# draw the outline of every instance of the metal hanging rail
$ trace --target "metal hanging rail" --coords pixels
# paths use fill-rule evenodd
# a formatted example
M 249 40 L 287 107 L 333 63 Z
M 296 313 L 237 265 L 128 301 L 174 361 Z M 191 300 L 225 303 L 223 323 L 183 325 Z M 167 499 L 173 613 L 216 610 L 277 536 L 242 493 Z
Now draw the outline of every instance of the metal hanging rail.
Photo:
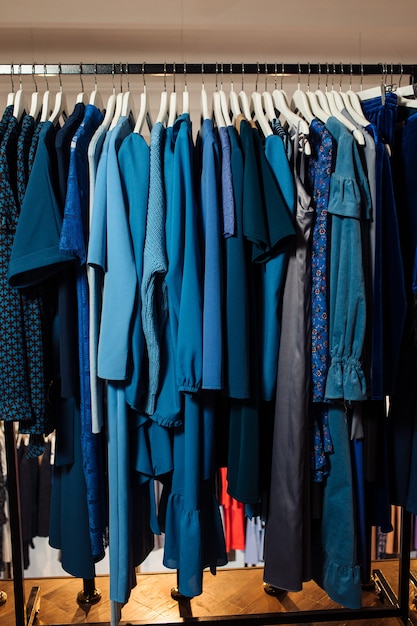
M 207 74 L 215 74 L 220 72 L 238 74 L 242 71 L 246 74 L 256 74 L 260 73 L 280 76 L 282 74 L 322 74 L 351 76 L 376 76 L 407 75 L 413 78 L 417 78 L 417 65 L 412 64 L 390 63 L 365 64 L 359 63 L 267 63 L 263 62 L 257 63 L 155 63 L 118 63 L 80 63 L 70 64 L 66 63 L 44 64 L 0 64 L 0 75 L 40 75 L 49 74 L 62 75 L 81 74 L 85 75 L 138 74 L 152 75 L 169 74 L 201 74 L 202 70 Z

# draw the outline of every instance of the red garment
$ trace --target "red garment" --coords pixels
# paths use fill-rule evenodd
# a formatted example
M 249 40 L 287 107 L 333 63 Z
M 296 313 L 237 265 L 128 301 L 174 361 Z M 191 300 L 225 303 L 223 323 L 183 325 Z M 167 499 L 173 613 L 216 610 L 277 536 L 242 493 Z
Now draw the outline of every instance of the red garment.
M 245 550 L 245 523 L 244 504 L 238 501 L 229 495 L 227 491 L 228 484 L 227 481 L 227 468 L 220 468 L 220 480 L 221 484 L 220 503 L 223 507 L 224 515 L 224 530 L 227 553 L 233 550 Z

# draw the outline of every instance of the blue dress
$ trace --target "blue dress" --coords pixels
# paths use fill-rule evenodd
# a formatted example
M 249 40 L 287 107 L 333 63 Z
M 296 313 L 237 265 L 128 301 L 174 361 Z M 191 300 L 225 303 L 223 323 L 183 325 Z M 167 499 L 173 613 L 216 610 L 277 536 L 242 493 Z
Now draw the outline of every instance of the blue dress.
M 86 266 L 86 251 L 88 227 L 88 144 L 103 118 L 101 113 L 94 105 L 86 105 L 84 119 L 72 139 L 67 191 L 60 242 L 60 250 L 71 255 L 76 255 L 80 264 L 76 267 L 76 285 L 78 312 L 78 348 L 79 360 L 81 439 L 83 465 L 87 490 L 87 501 L 92 552 L 94 560 L 98 561 L 103 558 L 107 532 L 107 523 L 103 460 L 103 446 L 102 435 L 92 433 L 89 351 L 89 311 Z
M 172 218 L 167 224 L 168 272 L 166 278 L 168 290 L 169 321 L 174 347 L 176 382 L 177 389 L 183 393 L 183 425 L 175 429 L 173 442 L 174 466 L 171 491 L 167 502 L 164 561 L 165 566 L 178 569 L 179 592 L 186 596 L 192 597 L 202 592 L 202 568 L 209 566 L 213 571 L 216 566 L 226 563 L 224 540 L 218 506 L 214 493 L 214 485 L 212 480 L 202 482 L 200 437 L 203 433 L 200 400 L 193 394 L 202 387 L 202 269 L 199 246 L 198 215 L 193 185 L 192 144 L 191 124 L 188 114 L 183 114 L 174 123 L 172 139 L 174 146 L 172 186 Z

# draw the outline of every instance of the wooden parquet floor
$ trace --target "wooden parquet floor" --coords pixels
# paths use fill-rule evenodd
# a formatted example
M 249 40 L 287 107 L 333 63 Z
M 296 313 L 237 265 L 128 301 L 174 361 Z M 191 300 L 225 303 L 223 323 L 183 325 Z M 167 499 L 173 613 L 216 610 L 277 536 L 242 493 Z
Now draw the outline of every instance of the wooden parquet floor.
M 263 571 L 259 568 L 219 570 L 215 577 L 208 573 L 204 574 L 203 594 L 189 601 L 178 602 L 172 599 L 170 591 L 176 582 L 176 573 L 148 574 L 138 574 L 136 587 L 132 592 L 129 602 L 123 607 L 120 624 L 150 624 L 187 621 L 187 618 L 196 617 L 253 615 L 273 612 L 312 611 L 310 619 L 314 621 L 314 610 L 340 608 L 313 582 L 306 583 L 302 592 L 286 594 L 278 598 L 264 593 L 262 581 Z M 81 624 L 108 626 L 110 622 L 109 577 L 97 577 L 96 584 L 102 594 L 101 600 L 95 605 L 83 607 L 77 603 L 77 593 L 82 590 L 82 580 L 64 577 L 60 578 L 26 579 L 25 584 L 25 596 L 27 600 L 33 585 L 40 585 L 40 609 L 35 622 L 35 626 Z M 8 600 L 0 609 L 0 626 L 14 626 L 13 582 L 0 580 L 0 588 L 8 594 Z M 402 623 L 399 619 L 390 617 L 374 618 L 370 620 L 331 621 L 335 625 L 350 624 L 361 626 L 376 624 L 383 626 L 394 626 Z M 388 561 L 378 565 L 396 595 L 398 580 L 398 562 Z M 363 591 L 363 606 L 385 606 L 374 590 Z M 414 614 L 414 587 L 410 587 L 410 607 Z M 316 621 L 303 622 L 305 626 L 314 626 Z

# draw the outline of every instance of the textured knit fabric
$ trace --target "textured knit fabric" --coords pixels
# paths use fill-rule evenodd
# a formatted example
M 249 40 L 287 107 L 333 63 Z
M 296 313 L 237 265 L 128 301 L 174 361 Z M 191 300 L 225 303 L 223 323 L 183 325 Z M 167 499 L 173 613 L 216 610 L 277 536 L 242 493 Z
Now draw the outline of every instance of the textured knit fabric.
M 235 214 L 231 165 L 231 148 L 227 128 L 221 127 L 219 130 L 219 135 L 221 147 L 221 188 L 222 192 L 221 196 L 222 200 L 223 222 L 223 236 L 226 238 L 235 235 Z
M 35 127 L 35 120 L 29 115 L 24 115 L 21 125 L 21 129 L 19 135 L 17 149 L 17 183 L 18 201 L 20 206 L 22 205 L 27 184 L 29 177 L 29 153 Z
M 0 351 L 2 366 L 0 375 L 1 411 L 3 419 L 10 419 L 21 422 L 21 432 L 32 433 L 30 455 L 40 454 L 43 449 L 43 433 L 48 434 L 53 428 L 47 400 L 47 390 L 50 379 L 50 370 L 45 359 L 45 349 L 43 329 L 48 320 L 43 316 L 45 303 L 35 291 L 26 290 L 24 295 L 9 284 L 8 276 L 17 227 L 20 223 L 19 214 L 19 207 L 16 202 L 17 190 L 16 186 L 17 182 L 16 169 L 18 136 L 20 128 L 16 118 L 10 117 L 8 125 L 0 145 L 0 214 L 2 226 L 0 233 L 1 268 L 0 279 L 1 304 L 0 309 L 1 328 Z M 20 196 L 24 196 L 23 179 L 19 185 Z
M 166 322 L 167 314 L 167 290 L 165 278 L 168 269 L 166 255 L 165 232 L 165 199 L 163 181 L 163 157 L 165 129 L 161 123 L 156 123 L 151 132 L 150 155 L 150 186 L 146 227 L 143 268 L 143 274 L 141 287 L 142 303 L 142 322 L 148 351 L 149 369 L 149 389 L 145 412 L 149 414 L 153 413 L 155 409 L 155 401 L 160 385 L 160 340 L 162 329 Z

